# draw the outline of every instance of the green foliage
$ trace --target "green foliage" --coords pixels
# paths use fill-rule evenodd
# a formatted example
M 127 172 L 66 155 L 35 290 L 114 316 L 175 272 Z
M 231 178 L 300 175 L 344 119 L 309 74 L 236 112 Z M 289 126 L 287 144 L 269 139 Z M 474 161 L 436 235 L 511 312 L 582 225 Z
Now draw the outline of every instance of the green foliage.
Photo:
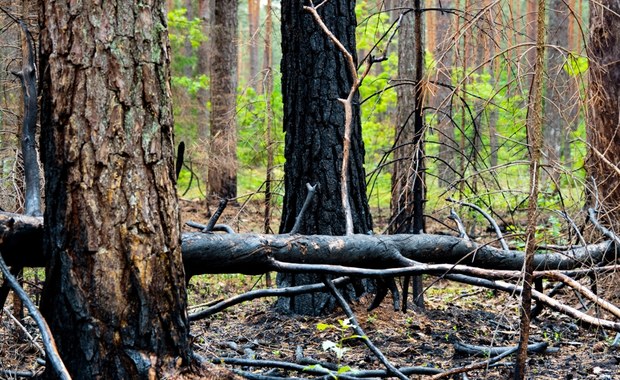
M 320 331 L 333 330 L 340 334 L 338 341 L 326 340 L 322 342 L 322 348 L 324 351 L 333 353 L 337 359 L 338 365 L 338 371 L 335 373 L 326 369 L 321 366 L 317 367 L 317 365 L 305 367 L 309 369 L 323 369 L 326 371 L 336 380 L 340 374 L 352 371 L 351 367 L 347 365 L 341 366 L 341 362 L 349 348 L 344 345 L 347 340 L 356 339 L 366 339 L 366 337 L 355 334 L 351 334 L 348 332 L 354 328 L 349 318 L 342 320 L 338 320 L 338 325 L 330 324 L 322 322 L 317 323 L 316 328 Z
M 589 66 L 589 61 L 587 57 L 576 54 L 572 52 L 568 54 L 567 59 L 563 67 L 563 68 L 570 76 L 574 77 L 579 76 L 585 74 Z
M 202 42 L 206 41 L 208 37 L 203 34 L 201 20 L 197 18 L 190 20 L 186 17 L 187 8 L 177 8 L 171 10 L 168 14 L 168 25 L 170 44 L 173 52 L 172 69 L 173 73 L 183 72 L 184 68 L 189 66 L 193 68 L 197 62 L 196 50 Z M 185 50 L 186 41 L 190 43 L 192 54 L 188 56 Z
M 254 88 L 248 87 L 238 96 L 237 105 L 237 118 L 239 134 L 238 156 L 242 166 L 253 167 L 266 167 L 267 163 L 267 123 L 269 115 L 267 108 L 266 95 L 259 94 Z M 284 160 L 284 135 L 282 126 L 283 114 L 283 109 L 282 94 L 280 88 L 280 81 L 277 76 L 274 80 L 274 91 L 270 94 L 272 118 L 272 128 L 271 132 L 272 138 L 276 143 L 275 159 L 274 164 L 277 165 L 283 164 Z

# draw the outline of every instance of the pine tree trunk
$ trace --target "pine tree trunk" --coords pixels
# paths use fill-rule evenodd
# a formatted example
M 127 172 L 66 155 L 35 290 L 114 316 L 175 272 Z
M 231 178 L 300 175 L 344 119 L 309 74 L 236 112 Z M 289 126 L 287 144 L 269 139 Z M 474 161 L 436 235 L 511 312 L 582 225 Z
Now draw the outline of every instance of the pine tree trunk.
M 249 83 L 251 87 L 257 88 L 262 79 L 258 77 L 259 69 L 259 33 L 258 35 L 260 18 L 260 0 L 248 0 L 248 30 L 249 52 Z
M 285 152 L 285 192 L 280 232 L 289 232 L 293 226 L 306 197 L 306 183 L 318 186 L 317 192 L 301 223 L 300 233 L 310 234 L 343 235 L 345 231 L 345 216 L 342 208 L 340 180 L 343 153 L 344 109 L 338 98 L 346 98 L 352 84 L 345 60 L 342 55 L 319 27 L 308 12 L 304 11 L 302 2 L 285 0 L 282 4 L 282 33 L 283 37 L 282 81 L 284 108 Z M 366 195 L 365 173 L 363 165 L 364 155 L 358 100 L 356 97 L 353 108 L 349 180 L 350 198 L 355 233 L 366 233 L 372 229 L 372 223 Z M 318 11 L 327 26 L 357 61 L 355 37 L 355 0 L 336 0 L 325 3 Z M 278 302 L 283 310 L 304 314 L 319 314 L 331 308 L 331 299 L 324 294 L 312 294 L 293 298 L 281 298 Z M 315 276 L 302 276 L 278 275 L 278 286 L 321 281 Z
M 237 30 L 238 26 L 237 17 L 238 0 L 212 0 L 213 9 L 213 17 L 210 36 L 211 40 L 210 74 L 211 88 L 210 153 L 208 169 L 208 175 L 209 195 L 224 198 L 235 198 L 237 194 L 237 160 L 236 147 L 237 143 L 236 118 L 237 57 Z
M 42 135 L 41 142 L 46 178 L 45 244 L 48 261 L 41 308 L 56 339 L 59 351 L 74 379 L 137 379 L 163 376 L 174 371 L 178 361 L 189 361 L 188 323 L 186 316 L 186 296 L 180 246 L 180 226 L 173 168 L 172 114 L 170 101 L 168 41 L 163 0 L 155 1 L 148 7 L 131 1 L 103 2 L 85 0 L 79 3 L 67 1 L 42 2 L 40 10 L 41 30 Z
M 545 145 L 544 149 L 547 168 L 546 173 L 550 174 L 552 182 L 557 184 L 560 173 L 558 166 L 560 162 L 565 130 L 571 131 L 569 125 L 570 119 L 567 112 L 576 101 L 570 97 L 571 88 L 569 74 L 562 68 L 567 58 L 561 49 L 568 49 L 568 37 L 567 18 L 571 17 L 569 10 L 563 0 L 551 0 L 549 4 L 549 13 L 547 33 L 547 43 L 558 48 L 547 49 L 547 65 L 548 79 L 546 83 L 546 101 L 544 109 L 545 120 L 543 130 Z
M 620 59 L 620 31 L 617 14 L 620 13 L 620 2 L 616 0 L 604 0 L 599 3 L 591 3 L 590 16 L 590 32 L 589 57 L 591 62 L 589 66 L 589 102 L 590 108 L 587 132 L 587 137 L 591 150 L 587 164 L 589 175 L 593 177 L 596 183 L 596 188 L 591 191 L 591 205 L 598 203 L 603 214 L 599 216 L 605 225 L 617 229 L 620 223 L 620 176 L 619 172 L 620 154 L 620 126 L 619 122 L 620 98 L 620 67 L 618 63 Z

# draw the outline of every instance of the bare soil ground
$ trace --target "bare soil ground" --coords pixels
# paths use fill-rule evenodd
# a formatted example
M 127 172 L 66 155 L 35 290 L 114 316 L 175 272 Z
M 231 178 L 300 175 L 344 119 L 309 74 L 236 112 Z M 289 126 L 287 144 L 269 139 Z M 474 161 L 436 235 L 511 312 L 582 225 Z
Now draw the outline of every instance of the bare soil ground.
M 519 338 L 518 299 L 508 294 L 494 295 L 487 290 L 426 277 L 426 311 L 410 310 L 406 313 L 394 310 L 389 296 L 380 307 L 370 312 L 365 311 L 372 298 L 364 297 L 351 305 L 361 326 L 371 341 L 378 346 L 389 360 L 397 366 L 423 366 L 448 370 L 486 359 L 482 357 L 471 357 L 456 353 L 453 345 L 457 342 L 497 347 L 515 345 Z M 339 310 L 320 318 L 284 315 L 273 309 L 273 299 L 259 299 L 233 307 L 204 320 L 192 322 L 193 350 L 204 358 L 226 357 L 264 359 L 295 362 L 297 352 L 302 349 L 304 357 L 337 366 L 349 366 L 355 369 L 383 369 L 381 364 L 359 339 L 347 340 L 343 346 L 346 350 L 339 361 L 332 351 L 322 350 L 323 342 L 328 340 L 338 342 L 343 335 L 334 329 L 317 330 L 318 323 L 337 324 L 347 316 Z M 531 342 L 547 342 L 554 352 L 529 356 L 529 379 L 620 379 L 620 348 L 610 345 L 616 333 L 580 325 L 570 318 L 546 309 L 532 324 Z M 1 373 L 8 370 L 34 374 L 42 372 L 37 360 L 41 355 L 34 342 L 41 345 L 36 327 L 28 316 L 21 323 L 34 340 L 30 339 L 5 311 L 0 322 L 0 379 L 14 379 L 16 373 Z M 234 275 L 195 276 L 189 287 L 190 312 L 211 301 L 236 295 L 249 290 L 265 287 L 265 277 Z M 233 207 L 221 220 L 236 227 L 245 225 L 244 230 L 262 231 L 262 221 L 259 209 Z M 514 357 L 508 357 L 495 366 L 466 373 L 469 379 L 510 379 Z M 205 223 L 209 213 L 199 204 L 184 201 L 184 219 Z M 618 305 L 620 301 L 618 274 L 600 280 L 605 286 L 607 299 Z M 566 291 L 555 298 L 585 311 L 587 304 L 582 305 L 572 292 Z M 27 291 L 36 298 L 40 288 L 32 272 L 26 272 Z M 299 378 L 314 378 L 308 374 L 279 370 L 271 374 Z M 241 370 L 258 373 L 267 369 L 236 366 Z M 13 314 L 12 303 L 8 300 L 6 310 Z M 422 379 L 429 376 L 411 376 Z M 348 329 L 343 336 L 352 334 Z M 587 312 L 595 313 L 593 308 Z

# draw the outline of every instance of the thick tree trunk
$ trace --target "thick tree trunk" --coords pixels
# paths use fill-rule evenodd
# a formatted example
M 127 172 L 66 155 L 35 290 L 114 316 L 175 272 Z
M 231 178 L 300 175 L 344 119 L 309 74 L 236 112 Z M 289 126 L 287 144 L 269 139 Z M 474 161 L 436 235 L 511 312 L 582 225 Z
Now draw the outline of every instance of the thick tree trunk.
M 282 82 L 284 105 L 285 155 L 285 194 L 280 232 L 290 231 L 305 200 L 306 183 L 319 186 L 317 192 L 301 223 L 300 233 L 311 234 L 341 235 L 345 233 L 345 216 L 342 208 L 340 174 L 342 168 L 345 115 L 343 104 L 337 99 L 346 99 L 352 85 L 352 79 L 343 56 L 317 24 L 310 14 L 303 10 L 303 1 L 284 1 L 282 5 L 282 33 L 283 37 Z M 353 102 L 353 110 L 349 175 L 350 202 L 353 216 L 354 232 L 366 233 L 372 229 L 372 223 L 366 195 L 365 173 L 363 168 L 364 152 L 357 95 Z M 324 3 L 318 10 L 326 25 L 356 60 L 355 26 L 355 0 L 336 0 Z M 330 307 L 327 295 L 302 296 L 291 299 L 279 299 L 279 305 L 285 310 L 306 314 L 317 314 Z M 279 285 L 300 284 L 304 279 L 285 275 L 277 277 Z M 317 279 L 305 279 L 315 283 Z
M 618 28 L 618 13 L 620 13 L 620 0 L 605 0 L 599 3 L 591 3 L 590 22 L 591 37 L 589 47 L 590 64 L 589 69 L 589 102 L 590 108 L 587 132 L 588 141 L 591 146 L 591 151 L 587 164 L 588 173 L 595 179 L 596 187 L 591 193 L 593 206 L 596 202 L 603 213 L 600 218 L 605 225 L 616 228 L 620 226 L 620 171 L 619 167 L 620 159 L 620 88 L 620 52 L 620 28 Z
M 210 74 L 211 92 L 210 153 L 208 169 L 208 176 L 209 194 L 221 198 L 237 198 L 237 160 L 236 147 L 237 143 L 236 114 L 237 60 L 237 35 L 238 23 L 237 18 L 238 0 L 212 0 L 213 12 L 213 17 L 210 36 L 211 40 Z
M 180 227 L 173 165 L 172 116 L 169 85 L 169 51 L 163 0 L 137 4 L 131 1 L 103 2 L 85 0 L 78 3 L 68 1 L 40 2 L 41 37 L 42 129 L 41 144 L 44 158 L 46 199 L 44 239 L 47 258 L 46 280 L 40 306 L 58 343 L 59 351 L 72 376 L 77 379 L 140 379 L 164 376 L 176 370 L 179 359 L 186 362 L 190 357 L 184 276 L 180 246 Z

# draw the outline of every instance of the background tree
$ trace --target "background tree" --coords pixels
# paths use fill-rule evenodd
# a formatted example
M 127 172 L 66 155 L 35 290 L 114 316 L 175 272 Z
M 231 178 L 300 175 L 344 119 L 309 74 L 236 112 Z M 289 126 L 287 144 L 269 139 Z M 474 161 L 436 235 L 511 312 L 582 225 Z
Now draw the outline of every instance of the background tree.
M 617 63 L 620 59 L 620 23 L 620 2 L 613 0 L 605 0 L 598 3 L 591 3 L 590 18 L 590 40 L 588 56 L 590 60 L 589 73 L 589 102 L 590 108 L 587 135 L 591 150 L 587 164 L 589 174 L 594 178 L 596 187 L 591 195 L 593 206 L 596 202 L 605 213 L 600 218 L 609 226 L 618 226 L 620 219 L 620 169 L 618 165 L 620 161 L 620 92 L 620 67 Z
M 41 38 L 40 55 L 42 98 L 41 114 L 43 155 L 46 181 L 45 238 L 48 262 L 41 308 L 56 339 L 60 353 L 73 377 L 77 379 L 97 378 L 118 379 L 162 377 L 176 370 L 178 365 L 190 359 L 184 275 L 180 253 L 180 227 L 173 166 L 172 115 L 170 100 L 168 41 L 163 0 L 154 0 L 146 4 L 123 1 L 115 3 L 87 1 L 78 3 L 40 1 Z
M 211 50 L 210 63 L 210 91 L 211 101 L 210 142 L 208 176 L 209 195 L 225 198 L 237 198 L 237 157 L 236 98 L 237 76 L 237 38 L 238 22 L 237 18 L 238 0 L 212 0 L 213 14 L 210 37 Z
M 413 5 L 415 11 L 404 13 L 400 24 L 398 44 L 398 80 L 402 81 L 401 86 L 397 87 L 397 113 L 394 146 L 394 165 L 392 170 L 391 219 L 388 231 L 393 234 L 398 233 L 412 233 L 416 234 L 424 232 L 424 149 L 423 145 L 424 131 L 422 112 L 422 93 L 423 57 L 424 53 L 422 33 L 422 14 L 419 0 L 415 0 L 413 4 L 405 0 L 401 0 L 398 7 L 404 10 Z M 424 307 L 422 291 L 422 276 L 414 276 L 413 281 L 415 305 Z M 408 286 L 409 278 L 405 277 L 405 286 Z M 403 306 L 406 310 L 406 300 Z
M 352 85 L 352 80 L 342 53 L 336 48 L 309 13 L 304 11 L 302 2 L 289 0 L 282 3 L 282 13 L 283 57 L 281 66 L 284 107 L 285 153 L 284 177 L 285 191 L 280 232 L 287 232 L 291 230 L 304 202 L 306 195 L 306 183 L 318 186 L 312 203 L 304 215 L 299 232 L 305 234 L 343 235 L 345 231 L 345 221 L 340 192 L 340 173 L 342 165 L 344 122 L 345 117 L 343 105 L 338 99 L 347 97 Z M 349 179 L 350 199 L 355 233 L 368 233 L 373 227 L 367 199 L 364 166 L 364 145 L 362 139 L 358 97 L 354 101 L 353 112 Z M 355 30 L 356 26 L 355 0 L 332 0 L 323 4 L 318 11 L 326 25 L 357 61 Z M 283 298 L 278 301 L 280 307 L 288 311 L 305 314 L 318 314 L 331 307 L 328 296 L 323 293 L 290 298 Z M 278 286 L 321 281 L 317 276 L 297 276 L 278 274 Z

